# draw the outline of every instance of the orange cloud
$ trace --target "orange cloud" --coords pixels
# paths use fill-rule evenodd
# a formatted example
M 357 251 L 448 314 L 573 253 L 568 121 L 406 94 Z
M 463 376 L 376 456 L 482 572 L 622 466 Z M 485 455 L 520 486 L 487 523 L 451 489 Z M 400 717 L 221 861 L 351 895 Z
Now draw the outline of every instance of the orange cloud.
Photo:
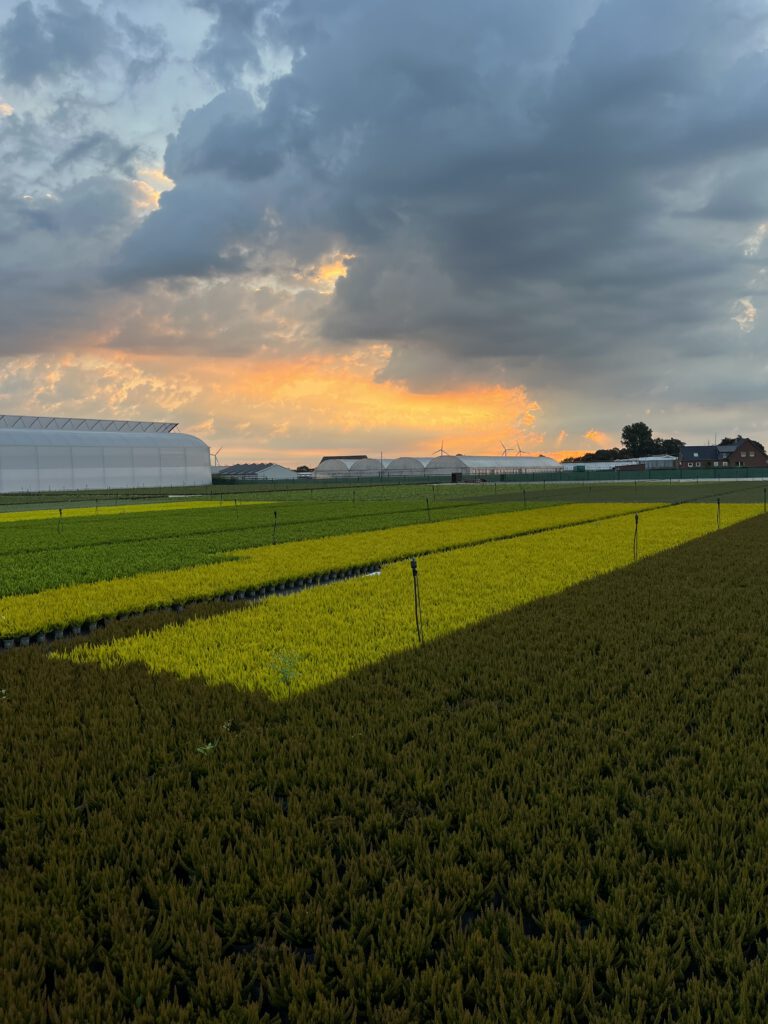
M 222 418 L 214 413 L 217 439 L 223 439 L 233 452 L 246 456 L 254 444 L 267 454 L 277 444 L 296 458 L 311 459 L 344 447 L 369 454 L 384 450 L 385 455 L 428 455 L 444 441 L 447 450 L 468 453 L 500 453 L 499 438 L 511 424 L 532 422 L 538 406 L 521 387 L 474 386 L 438 393 L 413 393 L 402 383 L 374 381 L 374 374 L 388 358 L 388 346 L 373 346 L 347 356 L 307 356 L 291 364 L 281 361 L 260 363 L 257 370 L 247 374 L 230 365 L 207 367 L 212 404 L 223 411 L 233 406 L 248 409 L 258 395 L 258 418 L 244 418 L 240 425 L 242 436 L 224 436 L 219 424 Z M 269 437 L 259 436 L 257 423 L 268 418 Z M 528 447 L 529 432 L 518 432 L 524 447 Z
M 332 292 L 338 279 L 346 277 L 348 272 L 350 263 L 354 258 L 353 254 L 335 253 L 328 256 L 326 260 L 316 267 L 312 267 L 306 275 L 317 287 L 317 291 Z
M 152 167 L 139 168 L 139 177 L 133 180 L 134 197 L 133 201 L 135 209 L 141 213 L 149 213 L 158 208 L 161 194 L 174 188 L 175 183 L 163 173 L 162 168 Z
M 591 429 L 585 432 L 584 436 L 587 440 L 591 441 L 599 448 L 606 448 L 612 446 L 612 438 L 605 432 L 595 429 Z
M 444 442 L 447 451 L 468 454 L 501 454 L 500 438 L 536 455 L 543 438 L 533 430 L 539 406 L 522 387 L 469 385 L 440 393 L 412 393 L 404 383 L 376 381 L 375 374 L 389 361 L 389 345 L 373 345 L 342 355 L 305 354 L 294 359 L 264 357 L 252 360 L 181 357 L 166 354 L 140 355 L 104 350 L 53 357 L 35 357 L 7 362 L 0 374 L 0 396 L 13 411 L 117 418 L 179 421 L 181 429 L 198 435 L 215 450 L 222 447 L 221 462 L 273 460 L 287 465 L 314 464 L 323 454 L 429 455 Z

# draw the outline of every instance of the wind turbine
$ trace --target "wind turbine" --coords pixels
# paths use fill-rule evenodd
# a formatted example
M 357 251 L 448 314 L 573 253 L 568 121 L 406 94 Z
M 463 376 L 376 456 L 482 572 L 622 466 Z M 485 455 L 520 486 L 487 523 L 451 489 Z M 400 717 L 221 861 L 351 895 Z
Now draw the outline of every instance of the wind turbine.
M 220 452 L 222 451 L 222 447 L 220 447 L 213 455 L 214 463 L 214 467 L 218 467 L 220 465 L 218 457 Z
M 503 456 L 507 458 L 509 451 L 513 450 L 512 448 L 504 445 L 503 440 L 500 444 L 503 452 Z
M 433 456 L 438 455 L 443 456 L 449 454 L 445 451 L 444 447 L 444 440 L 442 440 L 439 449 L 432 453 Z

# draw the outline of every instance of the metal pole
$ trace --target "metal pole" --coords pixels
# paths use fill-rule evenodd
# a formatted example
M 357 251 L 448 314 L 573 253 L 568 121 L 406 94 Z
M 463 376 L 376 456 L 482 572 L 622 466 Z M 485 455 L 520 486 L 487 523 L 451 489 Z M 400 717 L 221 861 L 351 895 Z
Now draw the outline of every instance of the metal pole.
M 639 518 L 639 514 L 635 512 L 635 526 L 633 548 L 634 561 L 636 562 L 638 559 L 638 538 Z
M 273 525 L 273 535 L 272 540 L 273 546 L 276 542 L 276 533 L 278 514 L 276 509 L 273 513 L 274 518 Z
M 720 529 L 721 521 L 720 499 L 718 496 L 717 501 L 717 529 Z
M 421 622 L 421 616 L 417 562 L 413 557 L 410 562 L 413 577 L 414 597 L 414 608 L 416 629 L 419 643 L 423 645 L 423 632 Z
M 426 498 L 426 508 L 428 521 L 431 522 L 431 516 L 429 498 Z

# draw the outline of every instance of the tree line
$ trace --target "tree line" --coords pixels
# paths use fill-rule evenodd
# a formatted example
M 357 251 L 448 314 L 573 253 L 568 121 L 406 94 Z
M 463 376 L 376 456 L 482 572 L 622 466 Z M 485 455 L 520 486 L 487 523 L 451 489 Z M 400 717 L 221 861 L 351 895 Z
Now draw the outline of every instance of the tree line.
M 581 456 L 565 458 L 564 463 L 610 461 L 636 458 L 653 455 L 672 455 L 677 457 L 681 448 L 686 442 L 674 437 L 666 438 L 654 437 L 651 427 L 642 421 L 624 425 L 621 434 L 622 448 L 599 449 Z

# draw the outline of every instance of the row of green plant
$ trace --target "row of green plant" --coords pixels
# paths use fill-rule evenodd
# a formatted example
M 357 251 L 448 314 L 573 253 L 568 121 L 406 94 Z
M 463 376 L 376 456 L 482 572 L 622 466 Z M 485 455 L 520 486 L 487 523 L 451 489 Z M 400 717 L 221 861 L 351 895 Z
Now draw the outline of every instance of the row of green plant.
M 207 598 L 234 591 L 253 590 L 268 585 L 404 557 L 533 531 L 546 530 L 610 516 L 626 515 L 630 505 L 601 505 L 546 507 L 526 512 L 506 513 L 408 526 L 232 551 L 229 561 L 69 586 L 0 598 L 0 636 L 12 636 L 43 631 L 93 619 Z
M 136 663 L 111 667 L 48 659 L 40 648 L 8 652 L 0 692 L 0 808 L 0 1016 L 5 1024 L 96 1021 L 173 1024 L 213 1022 L 427 1024 L 710 1022 L 752 1024 L 768 1019 L 768 935 L 765 795 L 768 782 L 768 641 L 762 625 L 768 592 L 768 517 L 761 516 L 404 653 L 290 701 L 271 702 L 264 694 L 152 674 Z
M 0 521 L 0 595 L 30 593 L 56 586 L 129 576 L 139 573 L 208 563 L 222 559 L 235 549 L 412 524 L 438 522 L 525 508 L 518 502 L 452 503 L 445 505 L 426 504 L 426 499 L 419 504 L 373 503 L 296 504 L 285 507 L 254 503 L 186 511 L 147 512 L 142 515 L 127 516 L 95 514 L 70 520 L 6 524 Z
M 71 656 L 82 661 L 95 660 L 106 668 L 122 662 L 143 661 L 152 671 L 169 670 L 187 678 L 199 676 L 210 682 L 260 689 L 278 700 L 330 682 L 365 665 L 414 646 L 421 636 L 434 639 L 516 606 L 561 591 L 585 579 L 623 567 L 635 559 L 634 515 L 625 515 L 574 526 L 432 554 L 419 559 L 419 627 L 411 564 L 406 561 L 384 566 L 381 575 L 346 581 L 343 586 L 316 588 L 233 612 L 223 620 L 204 620 L 122 640 L 113 644 L 78 647 Z M 717 529 L 711 506 L 678 506 L 645 512 L 638 527 L 637 553 L 644 558 Z M 733 524 L 755 515 L 756 506 L 729 507 L 727 523 Z

